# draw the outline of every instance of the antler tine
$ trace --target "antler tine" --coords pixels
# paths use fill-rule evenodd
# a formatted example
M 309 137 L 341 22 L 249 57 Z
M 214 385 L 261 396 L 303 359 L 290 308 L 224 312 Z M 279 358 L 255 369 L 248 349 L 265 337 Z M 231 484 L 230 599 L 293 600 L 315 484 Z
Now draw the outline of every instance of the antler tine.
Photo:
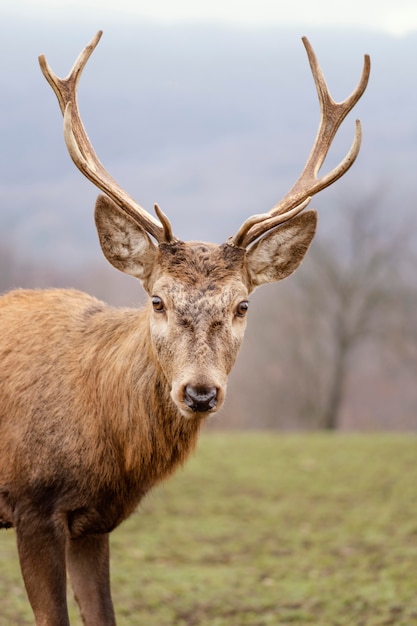
M 364 64 L 360 81 L 350 96 L 340 103 L 334 101 L 331 96 L 321 69 L 313 49 L 307 38 L 303 36 L 302 40 L 306 50 L 317 91 L 321 114 L 319 127 L 313 147 L 305 166 L 299 178 L 287 194 L 267 213 L 254 216 L 245 221 L 237 233 L 230 241 L 232 245 L 245 248 L 264 233 L 301 212 L 309 203 L 313 195 L 332 184 L 347 172 L 354 162 L 359 152 L 361 143 L 361 125 L 357 119 L 353 143 L 346 157 L 333 170 L 320 178 L 316 177 L 326 158 L 333 140 L 342 122 L 355 105 L 365 91 L 368 82 L 370 71 L 370 58 L 366 54 L 364 58 Z
M 169 242 L 174 240 L 172 229 L 165 215 L 163 226 L 130 196 L 121 187 L 110 175 L 100 162 L 88 137 L 80 116 L 77 101 L 77 87 L 82 72 L 87 62 L 98 43 L 103 31 L 99 31 L 79 55 L 67 77 L 63 79 L 59 78 L 52 70 L 48 64 L 44 55 L 39 56 L 39 61 L 42 72 L 56 94 L 60 108 L 64 118 L 64 136 L 68 151 L 74 163 L 81 172 L 101 190 L 107 194 L 119 207 L 123 211 L 131 217 L 159 242 Z

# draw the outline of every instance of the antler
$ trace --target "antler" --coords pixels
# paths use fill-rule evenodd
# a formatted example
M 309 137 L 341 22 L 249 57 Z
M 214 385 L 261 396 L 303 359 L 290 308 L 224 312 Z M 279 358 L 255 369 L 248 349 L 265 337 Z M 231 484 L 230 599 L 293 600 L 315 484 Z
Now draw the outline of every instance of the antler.
M 60 108 L 64 118 L 64 136 L 68 151 L 73 161 L 79 170 L 100 189 L 108 195 L 116 204 L 159 242 L 172 242 L 174 239 L 170 222 L 156 204 L 154 208 L 160 221 L 159 222 L 139 205 L 118 184 L 105 169 L 99 160 L 88 137 L 80 117 L 77 100 L 77 87 L 82 72 L 88 60 L 101 38 L 102 31 L 98 31 L 96 35 L 80 54 L 68 76 L 64 79 L 59 78 L 50 68 L 44 55 L 39 56 L 39 61 L 42 72 L 57 96 Z
M 332 99 L 316 56 L 307 38 L 303 36 L 302 41 L 305 46 L 317 91 L 321 110 L 321 117 L 318 131 L 313 147 L 303 171 L 291 190 L 267 213 L 252 216 L 245 221 L 236 235 L 229 240 L 230 245 L 244 248 L 266 232 L 301 212 L 311 201 L 312 196 L 333 183 L 346 173 L 354 162 L 360 150 L 361 138 L 361 128 L 360 121 L 356 119 L 356 128 L 353 143 L 346 157 L 332 171 L 318 179 L 317 175 L 327 155 L 333 140 L 343 120 L 355 105 L 366 89 L 370 72 L 370 58 L 366 54 L 364 58 L 364 66 L 360 80 L 356 88 L 348 98 L 339 104 Z

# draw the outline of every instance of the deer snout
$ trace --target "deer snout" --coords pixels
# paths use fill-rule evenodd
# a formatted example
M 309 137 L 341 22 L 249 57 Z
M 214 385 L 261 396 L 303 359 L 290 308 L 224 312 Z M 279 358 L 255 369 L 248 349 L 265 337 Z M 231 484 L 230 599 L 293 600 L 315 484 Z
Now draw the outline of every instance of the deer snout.
M 193 412 L 208 412 L 212 410 L 216 407 L 218 400 L 218 391 L 217 387 L 195 386 L 191 384 L 186 384 L 184 391 L 184 402 Z
M 185 372 L 181 379 L 173 381 L 171 392 L 171 398 L 177 406 L 180 412 L 184 417 L 189 418 L 193 415 L 206 413 L 215 413 L 222 407 L 225 397 L 227 380 L 221 380 L 219 376 L 194 377 L 190 372 L 188 376 Z

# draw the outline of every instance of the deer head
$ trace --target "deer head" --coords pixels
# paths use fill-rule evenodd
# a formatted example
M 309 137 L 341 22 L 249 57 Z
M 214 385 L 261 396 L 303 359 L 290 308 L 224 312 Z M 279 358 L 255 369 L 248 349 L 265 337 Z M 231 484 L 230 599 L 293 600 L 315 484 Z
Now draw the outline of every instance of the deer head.
M 268 212 L 248 218 L 236 234 L 221 245 L 193 242 L 182 242 L 175 237 L 169 220 L 155 204 L 156 219 L 135 202 L 110 176 L 97 157 L 82 123 L 77 104 L 77 87 L 82 71 L 101 36 L 101 30 L 80 54 L 67 78 L 61 80 L 52 72 L 44 56 L 39 57 L 42 71 L 55 92 L 64 118 L 64 137 L 70 156 L 79 170 L 107 195 L 100 195 L 96 204 L 95 219 L 102 250 L 110 263 L 118 269 L 139 278 L 149 295 L 148 310 L 148 330 L 154 358 L 170 386 L 172 400 L 184 416 L 217 411 L 223 403 L 228 375 L 236 358 L 244 334 L 249 294 L 259 285 L 280 280 L 290 275 L 300 264 L 314 236 L 317 219 L 315 210 L 303 211 L 314 195 L 340 178 L 350 167 L 358 155 L 361 139 L 361 128 L 358 120 L 352 146 L 344 160 L 328 174 L 318 178 L 317 174 L 325 159 L 338 128 L 366 89 L 370 68 L 370 58 L 366 56 L 359 85 L 345 101 L 337 103 L 332 99 L 314 53 L 307 39 L 303 38 L 316 86 L 321 108 L 321 120 L 314 145 L 305 167 L 296 183 L 283 199 Z

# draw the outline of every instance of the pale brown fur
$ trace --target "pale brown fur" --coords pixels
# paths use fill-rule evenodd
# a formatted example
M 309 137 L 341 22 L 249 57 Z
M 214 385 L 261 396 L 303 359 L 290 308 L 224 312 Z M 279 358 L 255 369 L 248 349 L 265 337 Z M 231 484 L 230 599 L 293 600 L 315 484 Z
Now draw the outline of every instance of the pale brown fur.
M 316 213 L 306 212 L 266 237 L 264 243 L 247 251 L 234 246 L 177 242 L 156 246 L 138 225 L 123 216 L 111 201 L 101 196 L 97 204 L 97 225 L 104 253 L 117 268 L 139 276 L 150 296 L 158 296 L 164 304 L 163 311 L 154 310 L 151 299 L 143 309 L 115 309 L 83 293 L 69 290 L 15 291 L 0 297 L 0 526 L 15 526 L 23 576 L 38 625 L 69 625 L 65 597 L 65 567 L 69 572 L 85 624 L 114 624 L 108 569 L 108 533 L 128 517 L 151 487 L 174 471 L 194 449 L 201 422 L 223 404 L 227 380 L 243 337 L 246 321 L 239 308 L 258 283 L 276 280 L 293 271 L 300 262 L 315 232 Z M 215 405 L 186 403 L 187 387 L 199 390 L 215 389 Z

